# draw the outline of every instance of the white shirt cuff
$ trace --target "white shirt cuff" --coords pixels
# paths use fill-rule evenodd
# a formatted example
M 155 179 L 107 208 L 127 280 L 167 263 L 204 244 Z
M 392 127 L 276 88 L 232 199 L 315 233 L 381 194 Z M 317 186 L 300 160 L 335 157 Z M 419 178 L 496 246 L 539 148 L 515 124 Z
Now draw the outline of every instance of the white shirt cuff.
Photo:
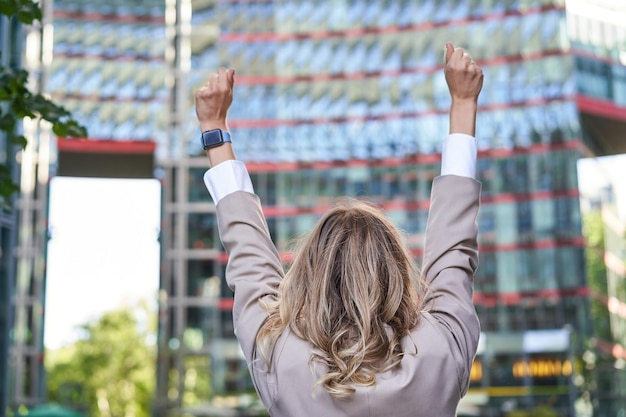
M 216 205 L 221 199 L 230 194 L 239 191 L 244 191 L 254 193 L 253 186 L 248 172 L 244 163 L 238 160 L 229 160 L 218 164 L 205 172 L 203 179 L 206 186 Z
M 477 147 L 477 140 L 472 136 L 459 133 L 452 133 L 444 140 L 442 150 L 441 175 L 454 175 L 467 177 L 475 179 L 476 171 Z

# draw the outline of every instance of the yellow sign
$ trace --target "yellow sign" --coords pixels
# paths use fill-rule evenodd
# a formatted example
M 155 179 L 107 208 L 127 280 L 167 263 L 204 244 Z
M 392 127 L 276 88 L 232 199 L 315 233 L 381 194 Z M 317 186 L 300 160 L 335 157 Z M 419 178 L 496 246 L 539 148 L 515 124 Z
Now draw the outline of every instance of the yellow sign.
M 514 363 L 512 369 L 514 377 L 519 378 L 531 377 L 534 378 L 553 378 L 563 376 L 570 376 L 572 373 L 572 364 L 570 360 L 544 359 L 532 359 L 530 360 L 519 360 Z
M 472 365 L 471 371 L 470 374 L 470 381 L 473 382 L 477 382 L 481 380 L 483 375 L 482 364 L 480 361 L 475 360 Z
M 517 379 L 529 378 L 546 378 L 569 377 L 573 372 L 573 367 L 572 362 L 568 359 L 560 360 L 558 359 L 540 358 L 526 360 L 522 359 L 516 360 L 511 366 L 512 376 Z M 473 362 L 470 374 L 470 381 L 475 383 L 481 381 L 483 377 L 483 369 L 482 362 L 477 359 Z

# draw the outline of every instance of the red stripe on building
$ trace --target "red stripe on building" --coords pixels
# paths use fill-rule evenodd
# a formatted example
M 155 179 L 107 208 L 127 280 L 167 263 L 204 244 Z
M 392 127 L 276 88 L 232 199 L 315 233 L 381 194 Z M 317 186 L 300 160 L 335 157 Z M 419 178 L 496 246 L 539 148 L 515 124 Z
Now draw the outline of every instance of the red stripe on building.
M 218 302 L 218 307 L 220 310 L 224 310 L 228 311 L 233 309 L 234 302 L 234 298 L 220 298 Z
M 475 292 L 473 299 L 474 303 L 487 307 L 493 307 L 497 305 L 517 305 L 524 301 L 536 299 L 556 299 L 576 297 L 587 297 L 589 294 L 589 287 L 577 287 L 575 288 L 542 289 L 537 291 L 515 292 L 509 292 L 489 293 Z
M 69 139 L 62 138 L 57 138 L 57 148 L 61 152 L 88 153 L 128 154 L 154 154 L 156 147 L 156 143 L 152 141 L 134 141 L 112 140 Z
M 613 119 L 626 121 L 626 107 L 618 106 L 612 101 L 580 95 L 576 95 L 576 102 L 580 111 L 584 113 Z
M 136 15 L 128 14 L 106 14 L 95 12 L 84 12 L 80 11 L 74 12 L 58 9 L 53 11 L 54 20 L 75 20 L 92 22 L 96 21 L 116 23 L 136 23 L 165 25 L 165 16 Z

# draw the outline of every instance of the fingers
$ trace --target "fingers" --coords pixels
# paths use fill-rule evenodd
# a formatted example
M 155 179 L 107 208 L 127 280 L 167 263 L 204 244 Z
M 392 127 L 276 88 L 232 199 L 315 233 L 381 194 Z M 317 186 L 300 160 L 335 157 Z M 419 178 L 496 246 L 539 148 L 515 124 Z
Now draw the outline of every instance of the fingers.
M 218 80 L 221 84 L 225 84 L 229 86 L 230 86 L 229 77 L 229 75 L 227 69 L 223 67 L 220 67 L 218 71 Z
M 455 61 L 459 60 L 461 61 L 465 59 L 465 57 L 469 57 L 469 54 L 466 53 L 463 48 L 458 47 L 454 47 L 453 43 L 447 42 L 445 46 L 446 50 L 445 51 L 445 64 L 447 65 L 452 63 Z M 470 59 L 471 61 L 471 56 Z
M 224 96 L 224 95 L 232 97 L 234 82 L 234 77 L 235 71 L 232 69 L 227 69 L 221 66 L 218 71 L 210 74 L 205 84 L 200 87 L 196 92 L 195 97 L 197 102 L 200 100 L 213 100 L 217 97 Z
M 228 127 L 226 123 L 228 112 L 233 100 L 234 70 L 221 67 L 215 72 L 208 75 L 206 83 L 201 88 L 196 91 L 195 99 L 196 115 L 203 130 L 211 129 L 218 127 L 223 129 Z
M 472 60 L 471 56 L 461 47 L 455 47 L 450 43 L 446 43 L 446 65 L 453 65 L 459 62 L 465 63 L 469 64 Z
M 470 54 L 466 52 L 463 48 L 459 47 L 454 47 L 453 43 L 448 42 L 446 45 L 446 49 L 445 64 L 447 68 L 459 70 L 460 69 L 478 69 L 477 64 Z
M 221 66 L 216 73 L 212 73 L 209 77 L 207 82 L 202 88 L 216 89 L 233 88 L 234 84 L 235 69 L 227 69 Z

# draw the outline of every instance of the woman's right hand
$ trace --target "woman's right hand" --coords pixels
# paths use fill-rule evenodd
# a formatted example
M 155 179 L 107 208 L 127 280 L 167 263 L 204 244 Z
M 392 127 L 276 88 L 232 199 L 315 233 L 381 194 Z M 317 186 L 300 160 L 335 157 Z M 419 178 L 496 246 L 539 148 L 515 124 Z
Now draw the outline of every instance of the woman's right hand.
M 476 103 L 483 84 L 483 74 L 481 69 L 467 52 L 460 48 L 455 48 L 452 43 L 446 43 L 445 66 L 445 77 L 453 102 L 458 101 L 470 101 Z
M 198 90 L 195 95 L 196 113 L 202 132 L 216 129 L 220 129 L 228 131 L 227 117 L 228 111 L 233 100 L 234 74 L 234 70 L 221 67 L 217 73 L 211 74 L 207 83 Z M 213 147 L 206 150 L 211 166 L 215 166 L 222 162 L 235 159 L 235 155 L 231 143 L 223 143 L 221 146 Z
M 475 136 L 477 105 L 478 97 L 482 88 L 483 82 L 483 74 L 481 69 L 475 62 L 470 55 L 461 48 L 455 48 L 452 43 L 446 43 L 445 65 L 444 74 L 451 96 L 452 100 L 450 112 L 450 134 L 459 133 Z
M 195 93 L 196 114 L 202 130 L 221 129 L 227 130 L 227 117 L 228 111 L 233 100 L 234 74 L 234 70 L 221 67 L 218 72 L 210 75 L 208 81 Z

